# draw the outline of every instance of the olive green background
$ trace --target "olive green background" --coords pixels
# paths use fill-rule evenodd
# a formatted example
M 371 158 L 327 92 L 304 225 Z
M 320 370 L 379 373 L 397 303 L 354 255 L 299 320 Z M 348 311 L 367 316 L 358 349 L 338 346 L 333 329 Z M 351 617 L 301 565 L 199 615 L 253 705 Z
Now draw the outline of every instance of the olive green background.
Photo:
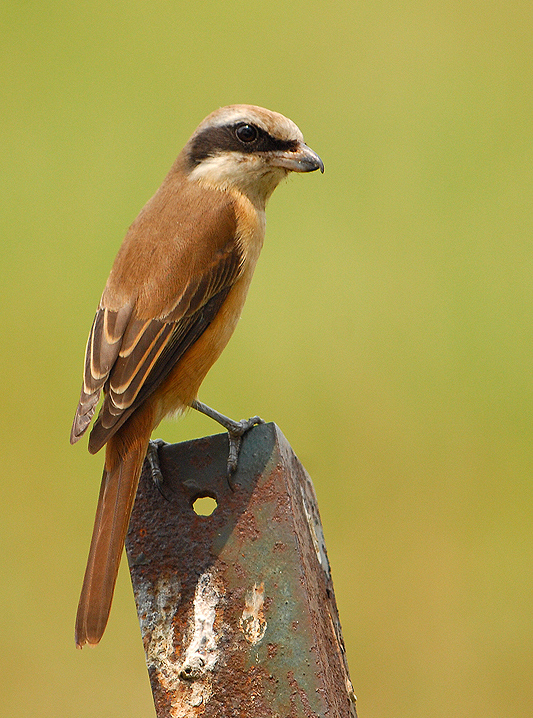
M 0 712 L 6 716 L 137 718 L 154 715 L 128 575 L 123 564 L 108 630 L 97 650 L 74 651 L 73 624 L 99 484 L 102 456 L 90 457 L 85 440 L 70 448 L 67 437 L 80 386 L 84 344 L 110 265 L 128 225 L 158 185 L 199 120 L 218 106 L 241 101 L 263 105 L 292 117 L 325 163 L 326 173 L 291 177 L 274 195 L 269 205 L 267 239 L 238 331 L 203 385 L 201 399 L 238 419 L 256 413 L 277 422 L 313 478 L 318 494 L 360 718 L 530 718 L 533 713 L 532 369 L 533 3 L 501 0 L 311 2 L 35 2 L 2 2 L 1 157 L 1 423 L 2 460 Z M 219 431 L 209 419 L 191 415 L 179 423 L 166 422 L 156 433 L 173 442 Z

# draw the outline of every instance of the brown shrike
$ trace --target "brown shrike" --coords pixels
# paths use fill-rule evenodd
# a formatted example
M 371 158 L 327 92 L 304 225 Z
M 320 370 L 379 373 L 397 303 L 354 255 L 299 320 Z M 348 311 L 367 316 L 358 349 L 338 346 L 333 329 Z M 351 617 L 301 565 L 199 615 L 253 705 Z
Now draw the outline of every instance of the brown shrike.
M 152 431 L 164 417 L 194 407 L 222 423 L 230 432 L 229 472 L 236 467 L 240 436 L 260 418 L 235 423 L 195 400 L 205 375 L 224 349 L 238 321 L 264 239 L 266 202 L 277 185 L 290 172 L 323 171 L 323 162 L 305 143 L 299 128 L 283 115 L 251 105 L 233 105 L 214 111 L 199 126 L 185 146 L 156 194 L 150 199 L 128 231 L 111 270 L 88 338 L 82 391 L 71 432 L 72 444 L 86 432 L 103 389 L 104 400 L 89 437 L 89 452 L 94 453 L 106 445 L 105 463 L 89 556 L 76 619 L 76 646 L 99 643 L 107 622 L 123 546 L 140 475 Z

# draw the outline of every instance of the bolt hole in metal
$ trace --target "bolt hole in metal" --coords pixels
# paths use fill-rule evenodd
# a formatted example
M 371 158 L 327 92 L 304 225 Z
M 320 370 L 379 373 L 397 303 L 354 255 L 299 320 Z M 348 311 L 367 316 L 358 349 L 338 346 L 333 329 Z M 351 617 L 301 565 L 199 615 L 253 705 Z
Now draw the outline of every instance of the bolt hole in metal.
M 199 516 L 211 516 L 214 511 L 217 507 L 217 503 L 216 499 L 212 496 L 199 496 L 193 501 L 192 506 L 195 513 Z

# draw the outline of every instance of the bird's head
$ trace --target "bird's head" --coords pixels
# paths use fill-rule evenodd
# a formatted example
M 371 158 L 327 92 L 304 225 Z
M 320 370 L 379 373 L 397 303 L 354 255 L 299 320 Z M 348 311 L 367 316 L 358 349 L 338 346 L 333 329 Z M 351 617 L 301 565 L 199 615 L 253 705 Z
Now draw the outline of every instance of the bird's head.
M 190 181 L 201 181 L 213 187 L 224 189 L 234 188 L 244 193 L 256 204 L 264 206 L 268 198 L 279 182 L 290 172 L 309 172 L 319 169 L 323 172 L 325 167 L 319 156 L 305 144 L 303 136 L 296 124 L 281 114 L 260 107 L 249 105 L 232 105 L 215 110 L 200 124 L 184 148 L 182 158 Z

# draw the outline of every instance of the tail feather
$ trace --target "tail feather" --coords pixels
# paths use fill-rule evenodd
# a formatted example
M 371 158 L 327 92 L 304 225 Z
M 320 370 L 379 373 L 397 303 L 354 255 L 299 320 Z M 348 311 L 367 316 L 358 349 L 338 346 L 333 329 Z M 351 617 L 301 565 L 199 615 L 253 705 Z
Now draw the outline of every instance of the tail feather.
M 80 649 L 85 643 L 98 644 L 103 634 L 108 620 L 123 547 L 126 535 L 149 438 L 149 432 L 142 439 L 125 446 L 120 434 L 111 439 L 106 448 L 106 457 L 88 560 L 77 613 L 75 636 L 76 644 Z

